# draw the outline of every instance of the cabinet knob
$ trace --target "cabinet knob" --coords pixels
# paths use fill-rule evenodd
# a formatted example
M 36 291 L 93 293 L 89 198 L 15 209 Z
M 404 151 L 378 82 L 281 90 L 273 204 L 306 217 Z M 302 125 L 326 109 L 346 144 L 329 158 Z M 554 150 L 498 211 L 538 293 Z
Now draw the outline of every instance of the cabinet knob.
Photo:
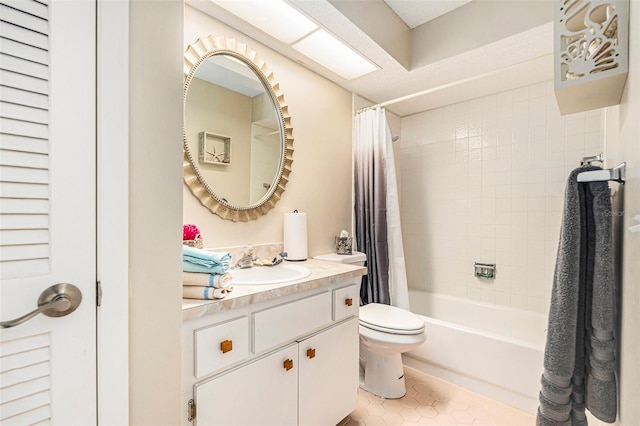
M 224 353 L 231 351 L 233 349 L 232 340 L 225 340 L 220 343 L 220 348 L 223 354 Z
M 349 298 L 345 299 L 345 305 L 350 306 L 352 306 L 352 298 Z
M 307 357 L 311 359 L 315 357 L 316 350 L 314 349 L 316 348 L 309 348 L 306 353 Z
M 285 370 L 289 371 L 290 370 L 293 368 L 293 360 L 289 359 L 288 359 L 283 362 Z

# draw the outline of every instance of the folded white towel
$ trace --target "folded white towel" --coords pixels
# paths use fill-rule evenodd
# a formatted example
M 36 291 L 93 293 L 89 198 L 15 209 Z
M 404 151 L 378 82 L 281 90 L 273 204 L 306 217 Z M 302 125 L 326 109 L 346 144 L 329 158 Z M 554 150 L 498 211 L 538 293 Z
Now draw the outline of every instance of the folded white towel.
M 231 284 L 233 279 L 233 277 L 231 273 L 226 273 L 221 275 L 217 274 L 216 273 L 213 277 L 213 286 L 217 288 L 226 289 L 230 291 L 231 291 L 232 288 Z
M 221 299 L 227 296 L 229 290 L 220 288 L 210 287 L 188 286 L 183 286 L 183 298 L 188 299 L 199 299 L 206 300 Z
M 231 273 L 219 274 L 210 274 L 186 272 L 183 272 L 183 285 L 188 286 L 211 287 L 228 289 L 230 288 L 233 277 Z

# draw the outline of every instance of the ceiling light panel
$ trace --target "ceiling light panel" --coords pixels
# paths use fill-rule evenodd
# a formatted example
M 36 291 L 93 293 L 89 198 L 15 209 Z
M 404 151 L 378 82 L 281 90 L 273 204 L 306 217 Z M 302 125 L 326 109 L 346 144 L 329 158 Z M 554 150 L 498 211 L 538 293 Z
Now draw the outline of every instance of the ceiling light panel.
M 290 46 L 309 57 L 321 65 L 327 68 L 346 79 L 350 80 L 374 71 L 378 68 L 346 45 L 334 37 L 324 30 L 320 29 L 296 43 Z
M 211 0 L 216 4 L 230 12 L 240 17 L 252 25 L 287 44 L 293 43 L 319 27 L 312 21 L 285 2 L 280 0 Z

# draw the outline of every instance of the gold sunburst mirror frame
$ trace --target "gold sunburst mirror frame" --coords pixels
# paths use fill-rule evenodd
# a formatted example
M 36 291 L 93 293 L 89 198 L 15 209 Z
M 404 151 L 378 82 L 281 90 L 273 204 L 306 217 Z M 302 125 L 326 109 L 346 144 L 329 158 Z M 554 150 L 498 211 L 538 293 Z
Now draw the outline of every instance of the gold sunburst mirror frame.
M 247 221 L 257 219 L 272 209 L 280 199 L 289 180 L 293 158 L 293 130 L 287 104 L 272 71 L 267 66 L 264 60 L 260 58 L 256 52 L 248 48 L 246 44 L 239 42 L 232 38 L 211 35 L 206 38 L 199 39 L 193 44 L 189 45 L 184 54 L 184 74 L 183 111 L 186 111 L 186 103 L 189 86 L 199 66 L 211 56 L 225 54 L 240 60 L 250 67 L 259 78 L 270 95 L 278 111 L 282 149 L 279 170 L 269 191 L 257 202 L 248 206 L 236 206 L 229 203 L 213 191 L 200 172 L 197 166 L 198 153 L 192 153 L 187 142 L 186 131 L 183 127 L 183 163 L 184 181 L 199 201 L 215 214 L 226 220 L 239 221 Z

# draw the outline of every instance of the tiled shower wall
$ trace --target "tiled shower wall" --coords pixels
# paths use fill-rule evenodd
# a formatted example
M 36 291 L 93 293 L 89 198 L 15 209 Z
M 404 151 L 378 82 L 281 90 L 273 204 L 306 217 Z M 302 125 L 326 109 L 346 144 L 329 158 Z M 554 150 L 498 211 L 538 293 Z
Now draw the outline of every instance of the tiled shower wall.
M 550 81 L 436 109 L 403 118 L 401 122 L 400 162 L 401 213 L 408 280 L 410 288 L 545 313 L 548 308 L 559 235 L 566 178 L 583 156 L 600 154 L 604 149 L 604 109 L 560 117 Z M 475 278 L 473 262 L 496 263 L 496 278 L 492 280 Z

